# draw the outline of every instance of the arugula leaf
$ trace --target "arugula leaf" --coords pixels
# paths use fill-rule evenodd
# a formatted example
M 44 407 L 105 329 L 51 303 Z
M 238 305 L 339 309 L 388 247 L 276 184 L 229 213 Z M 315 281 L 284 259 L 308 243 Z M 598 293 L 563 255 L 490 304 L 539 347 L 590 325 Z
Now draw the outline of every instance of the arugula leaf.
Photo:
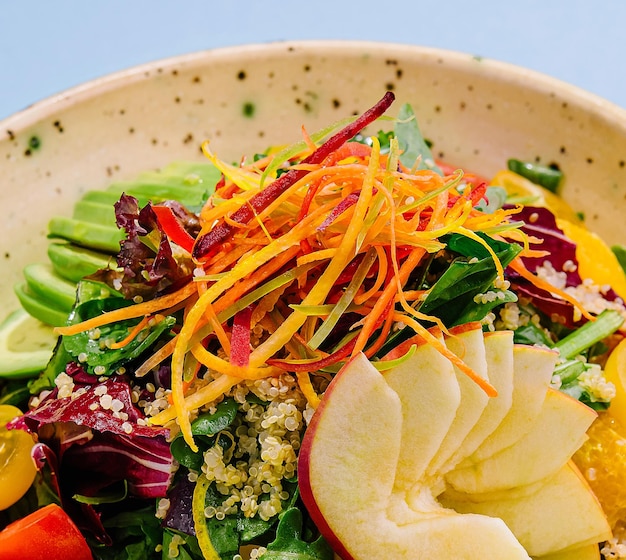
M 398 141 L 399 147 L 402 152 L 399 159 L 404 166 L 411 169 L 420 157 L 417 169 L 429 169 L 441 174 L 443 174 L 435 162 L 432 153 L 421 132 L 415 115 L 413 109 L 409 104 L 405 104 L 400 109 L 394 129 L 395 135 Z
M 274 541 L 268 544 L 266 552 L 261 556 L 261 560 L 333 560 L 334 556 L 332 549 L 324 539 L 320 536 L 312 542 L 303 541 L 303 521 L 302 512 L 296 507 L 292 507 L 281 514 Z

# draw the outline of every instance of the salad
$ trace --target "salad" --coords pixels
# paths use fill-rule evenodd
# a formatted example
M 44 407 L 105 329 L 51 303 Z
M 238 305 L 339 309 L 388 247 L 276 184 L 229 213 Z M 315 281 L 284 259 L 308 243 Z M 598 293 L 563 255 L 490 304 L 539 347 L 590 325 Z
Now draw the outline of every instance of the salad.
M 176 163 L 105 191 L 85 193 L 72 218 L 58 217 L 50 222 L 50 263 L 31 265 L 16 292 L 24 308 L 2 324 L 0 339 L 29 314 L 54 328 L 55 349 L 49 361 L 39 355 L 4 368 L 0 385 L 0 442 L 11 448 L 0 471 L 0 528 L 0 551 L 18 543 L 25 555 L 32 530 L 53 514 L 46 530 L 71 549 L 99 559 L 230 559 L 241 558 L 329 560 L 335 555 L 301 500 L 298 475 L 299 452 L 306 431 L 336 374 L 354 357 L 363 355 L 383 373 L 411 357 L 405 342 L 418 334 L 490 397 L 497 398 L 497 390 L 434 334 L 479 322 L 484 332 L 512 331 L 515 343 L 553 349 L 560 354 L 550 385 L 599 413 L 586 441 L 573 458 L 600 499 L 615 537 L 600 546 L 606 558 L 626 558 L 624 501 L 617 491 L 626 463 L 621 444 L 626 433 L 626 398 L 620 375 L 625 368 L 626 283 L 619 247 L 612 251 L 584 227 L 584 220 L 555 195 L 562 177 L 558 169 L 510 160 L 507 168 L 490 179 L 434 160 L 409 104 L 401 107 L 394 119 L 383 117 L 395 99 L 389 92 L 367 112 L 308 135 L 296 144 L 273 148 L 235 164 L 223 161 L 204 143 L 205 163 Z M 392 122 L 391 130 L 366 137 L 365 127 Z

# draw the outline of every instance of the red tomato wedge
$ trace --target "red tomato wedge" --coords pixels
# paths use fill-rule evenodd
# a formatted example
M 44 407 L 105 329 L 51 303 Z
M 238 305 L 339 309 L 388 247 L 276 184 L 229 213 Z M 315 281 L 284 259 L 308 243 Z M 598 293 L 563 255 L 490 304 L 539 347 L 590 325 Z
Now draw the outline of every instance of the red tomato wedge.
M 57 504 L 50 504 L 7 526 L 0 534 L 0 560 L 92 560 L 92 555 L 85 539 L 66 513 Z

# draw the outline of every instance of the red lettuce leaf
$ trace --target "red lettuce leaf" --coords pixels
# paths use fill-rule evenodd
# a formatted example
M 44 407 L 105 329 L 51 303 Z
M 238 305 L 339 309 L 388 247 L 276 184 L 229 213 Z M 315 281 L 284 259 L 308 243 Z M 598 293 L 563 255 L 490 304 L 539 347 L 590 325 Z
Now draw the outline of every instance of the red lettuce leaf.
M 169 239 L 161 227 L 150 203 L 140 209 L 137 199 L 124 193 L 115 205 L 116 224 L 126 231 L 126 237 L 121 243 L 120 251 L 117 256 L 118 269 L 103 269 L 92 275 L 90 279 L 103 282 L 129 299 L 138 296 L 147 299 L 177 287 L 189 279 L 193 266 L 189 257 L 182 255 L 174 256 Z M 190 232 L 197 232 L 198 228 L 197 219 L 180 204 L 173 202 L 167 204 Z

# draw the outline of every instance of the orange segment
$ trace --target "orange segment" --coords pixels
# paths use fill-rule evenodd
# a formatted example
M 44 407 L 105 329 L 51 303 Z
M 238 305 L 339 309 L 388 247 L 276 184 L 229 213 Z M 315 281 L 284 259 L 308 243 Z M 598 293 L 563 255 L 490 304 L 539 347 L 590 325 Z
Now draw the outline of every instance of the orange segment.
M 610 248 L 599 236 L 583 227 L 564 219 L 557 218 L 557 225 L 576 245 L 576 256 L 579 263 L 579 274 L 584 279 L 590 279 L 599 285 L 610 285 L 621 298 L 626 300 L 626 276 L 615 255 Z
M 622 434 L 624 430 L 617 421 L 606 413 L 602 413 L 587 432 L 589 438 L 575 454 L 572 459 L 584 476 L 601 503 L 610 525 L 613 529 L 620 522 L 626 521 L 626 486 L 624 482 L 626 478 L 626 438 Z
M 626 427 L 626 339 L 623 339 L 612 351 L 605 365 L 604 372 L 604 376 L 607 381 L 613 383 L 616 389 L 616 395 L 612 400 L 608 411 L 609 415 L 618 421 L 620 425 Z

